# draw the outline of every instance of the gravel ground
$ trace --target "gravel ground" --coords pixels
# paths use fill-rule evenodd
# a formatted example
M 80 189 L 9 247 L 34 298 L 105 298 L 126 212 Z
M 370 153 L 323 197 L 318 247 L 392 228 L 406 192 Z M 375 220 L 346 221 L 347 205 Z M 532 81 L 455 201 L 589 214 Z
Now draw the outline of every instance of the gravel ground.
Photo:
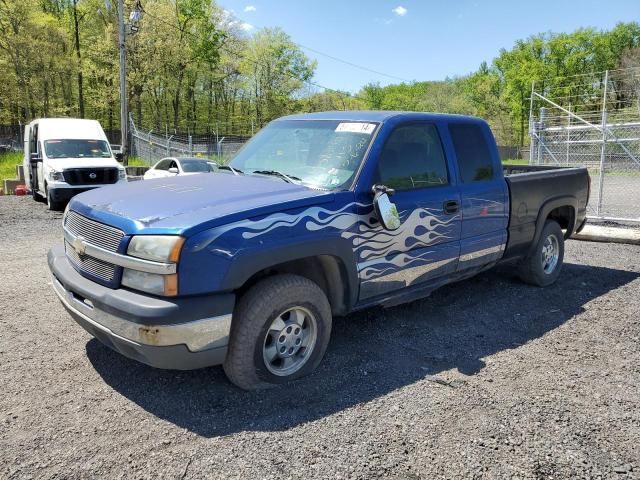
M 316 374 L 288 386 L 257 393 L 242 392 L 228 383 L 219 367 L 184 373 L 155 370 L 129 360 L 103 347 L 70 319 L 50 288 L 45 257 L 47 249 L 61 240 L 60 214 L 51 213 L 28 198 L 0 197 L 0 392 L 0 478 L 158 477 L 177 478 L 570 478 L 640 478 L 640 247 L 568 241 L 564 270 L 556 285 L 542 290 L 522 284 L 504 267 L 438 290 L 431 298 L 387 310 L 373 309 L 336 320 L 327 356 Z

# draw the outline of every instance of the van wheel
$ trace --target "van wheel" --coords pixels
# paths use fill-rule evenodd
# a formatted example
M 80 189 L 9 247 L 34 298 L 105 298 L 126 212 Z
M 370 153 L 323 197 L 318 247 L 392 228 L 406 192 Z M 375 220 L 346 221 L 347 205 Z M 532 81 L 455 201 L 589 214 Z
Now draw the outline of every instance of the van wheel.
M 47 204 L 49 210 L 54 211 L 59 211 L 63 210 L 63 202 L 57 201 L 52 200 L 50 192 L 45 187 Z
M 317 284 L 301 276 L 286 274 L 267 278 L 257 283 L 242 296 L 234 311 L 228 352 L 224 365 L 225 373 L 232 383 L 245 390 L 255 390 L 299 378 L 312 372 L 322 360 L 330 338 L 332 319 L 331 310 L 327 297 Z
M 520 277 L 524 282 L 541 287 L 547 286 L 555 282 L 559 275 L 562 267 L 564 254 L 564 237 L 560 226 L 555 220 L 547 220 L 537 244 L 532 254 L 525 259 L 520 267 L 519 273 Z

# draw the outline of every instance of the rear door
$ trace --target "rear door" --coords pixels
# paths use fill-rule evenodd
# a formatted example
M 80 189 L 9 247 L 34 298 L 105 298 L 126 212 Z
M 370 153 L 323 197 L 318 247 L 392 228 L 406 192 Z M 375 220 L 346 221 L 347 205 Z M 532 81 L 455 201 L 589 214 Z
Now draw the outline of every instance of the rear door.
M 36 123 L 31 130 L 30 149 L 31 153 L 35 153 L 39 159 L 34 169 L 37 180 L 37 187 L 40 192 L 44 193 L 45 191 L 44 159 L 43 145 L 40 139 L 39 130 L 39 124 Z
M 459 120 L 449 123 L 448 130 L 456 158 L 459 177 L 462 206 L 462 220 L 460 240 L 460 259 L 458 265 L 459 271 L 482 266 L 493 262 L 501 258 L 506 243 L 509 207 L 507 186 L 502 174 L 501 164 L 492 134 L 488 126 L 484 122 Z
M 395 189 L 395 194 L 390 198 L 400 212 L 401 226 L 397 231 L 386 231 L 378 224 L 369 232 L 364 232 L 363 240 L 356 249 L 361 286 L 360 295 L 361 300 L 420 284 L 455 271 L 459 252 L 460 220 L 459 207 L 460 197 L 454 174 L 450 170 L 437 125 L 425 122 L 398 125 L 390 134 L 379 155 L 374 183 Z

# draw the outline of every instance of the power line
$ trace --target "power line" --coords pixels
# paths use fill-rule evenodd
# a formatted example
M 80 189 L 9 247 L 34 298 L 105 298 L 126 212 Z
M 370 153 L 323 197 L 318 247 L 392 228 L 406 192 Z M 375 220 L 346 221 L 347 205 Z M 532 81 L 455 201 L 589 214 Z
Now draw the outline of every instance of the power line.
M 303 49 L 308 50 L 322 56 L 329 58 L 333 60 L 353 67 L 365 71 L 389 78 L 402 81 L 403 82 L 409 83 L 412 81 L 407 79 L 397 76 L 378 71 L 365 66 L 360 65 L 347 60 L 345 60 L 318 50 L 313 48 L 294 41 L 292 43 Z M 239 18 L 235 17 L 238 21 L 246 24 L 256 26 L 255 24 L 250 24 Z M 260 28 L 265 28 L 261 26 L 257 26 Z
M 317 87 L 330 92 L 336 93 L 345 97 L 351 96 L 342 91 L 331 88 L 310 80 L 303 79 L 286 70 L 277 70 L 282 74 L 290 78 L 301 82 L 305 84 Z M 253 64 L 266 68 L 266 64 L 262 63 L 255 59 L 234 51 L 224 45 L 220 45 L 218 49 L 225 51 L 225 52 L 238 58 L 246 60 Z M 177 30 L 180 31 L 177 26 L 143 10 L 146 16 Z M 180 33 L 186 33 L 194 37 L 197 36 L 192 32 L 186 30 Z

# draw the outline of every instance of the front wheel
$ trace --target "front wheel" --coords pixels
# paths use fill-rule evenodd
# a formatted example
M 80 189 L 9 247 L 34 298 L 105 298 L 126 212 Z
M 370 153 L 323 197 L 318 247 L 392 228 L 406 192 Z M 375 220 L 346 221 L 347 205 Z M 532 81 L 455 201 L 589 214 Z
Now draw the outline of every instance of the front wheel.
M 322 360 L 330 338 L 332 321 L 331 310 L 327 297 L 317 284 L 301 276 L 287 274 L 269 277 L 257 283 L 241 298 L 234 312 L 228 353 L 224 365 L 225 373 L 232 383 L 246 390 L 253 390 L 299 378 L 312 372 Z
M 47 189 L 46 190 L 46 195 L 47 205 L 50 211 L 59 211 L 63 210 L 63 202 L 53 200 L 51 196 L 51 192 Z
M 555 220 L 546 220 L 542 233 L 532 253 L 521 264 L 519 273 L 522 280 L 533 285 L 542 287 L 547 286 L 555 282 L 559 275 L 562 267 L 564 255 L 564 237 L 560 226 Z

